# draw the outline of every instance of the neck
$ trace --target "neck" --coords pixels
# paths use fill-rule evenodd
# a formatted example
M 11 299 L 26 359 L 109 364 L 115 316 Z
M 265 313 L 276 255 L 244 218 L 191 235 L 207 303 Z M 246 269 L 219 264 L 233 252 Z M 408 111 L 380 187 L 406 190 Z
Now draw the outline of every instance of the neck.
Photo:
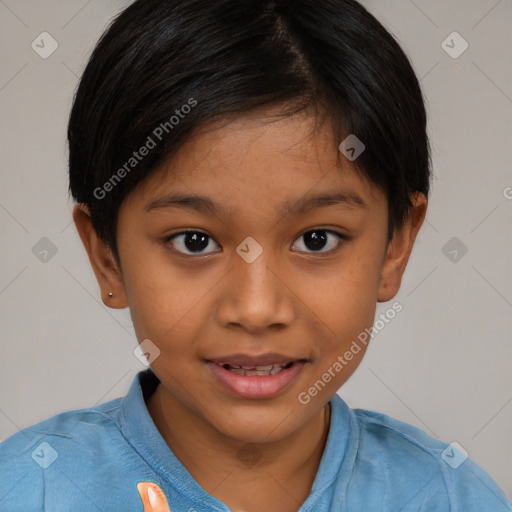
M 229 437 L 214 428 L 178 401 L 160 384 L 147 402 L 148 410 L 158 430 L 175 455 L 202 488 L 225 503 L 233 510 L 264 510 L 297 511 L 310 493 L 326 443 L 330 421 L 330 408 L 329 403 L 296 431 L 285 438 L 269 443 L 247 444 Z

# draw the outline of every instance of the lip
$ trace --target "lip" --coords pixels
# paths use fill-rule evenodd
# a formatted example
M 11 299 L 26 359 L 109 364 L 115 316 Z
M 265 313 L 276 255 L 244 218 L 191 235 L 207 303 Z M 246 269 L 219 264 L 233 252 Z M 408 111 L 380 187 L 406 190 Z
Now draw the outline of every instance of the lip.
M 304 359 L 298 359 L 275 354 L 267 354 L 254 357 L 238 354 L 205 361 L 208 368 L 217 382 L 221 384 L 226 390 L 240 398 L 249 399 L 267 399 L 275 397 L 285 391 L 297 378 L 308 361 Z M 293 362 L 292 366 L 273 375 L 265 376 L 246 376 L 237 374 L 224 368 L 222 364 L 231 364 L 241 366 L 264 366 L 272 364 L 284 364 Z

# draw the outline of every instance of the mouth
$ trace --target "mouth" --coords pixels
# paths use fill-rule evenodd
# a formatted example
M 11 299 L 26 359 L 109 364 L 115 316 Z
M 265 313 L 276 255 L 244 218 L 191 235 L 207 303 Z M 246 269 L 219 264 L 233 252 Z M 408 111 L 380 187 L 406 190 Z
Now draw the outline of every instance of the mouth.
M 228 363 L 222 364 L 223 368 L 234 373 L 238 375 L 242 375 L 247 377 L 252 376 L 267 376 L 274 375 L 292 367 L 295 362 L 291 361 L 284 364 L 277 364 L 249 366 L 241 366 L 233 364 Z
M 298 376 L 309 361 L 308 359 L 298 359 L 277 354 L 269 354 L 262 356 L 253 357 L 242 355 L 236 355 L 215 359 L 205 360 L 207 365 L 216 381 L 226 390 L 242 398 L 258 399 L 274 397 L 283 392 Z

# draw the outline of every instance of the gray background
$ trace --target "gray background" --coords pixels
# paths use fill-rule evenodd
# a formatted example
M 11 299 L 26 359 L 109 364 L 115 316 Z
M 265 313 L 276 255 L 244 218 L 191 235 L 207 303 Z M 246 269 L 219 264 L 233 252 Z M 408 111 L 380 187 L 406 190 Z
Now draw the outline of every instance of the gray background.
M 363 2 L 398 39 L 411 58 L 428 101 L 435 176 L 429 212 L 397 299 L 405 309 L 376 336 L 362 366 L 339 393 L 351 406 L 378 410 L 410 423 L 447 442 L 456 441 L 512 496 L 510 465 L 512 458 L 512 343 L 512 229 L 512 148 L 512 68 L 510 50 L 512 43 L 512 3 L 508 0 L 379 0 Z M 135 373 L 145 368 L 133 355 L 136 342 L 128 311 L 108 310 L 100 300 L 97 284 L 71 218 L 72 201 L 68 200 L 65 131 L 75 85 L 93 46 L 111 17 L 129 2 L 109 0 L 0 0 L 0 55 L 1 161 L 0 222 L 2 253 L 0 272 L 0 304 L 2 327 L 2 356 L 0 360 L 0 440 L 17 430 L 65 410 L 86 407 L 125 395 Z M 469 43 L 469 48 L 455 60 L 443 49 L 442 42 L 455 30 Z M 30 46 L 46 30 L 58 43 L 58 48 L 47 60 L 40 57 Z M 460 39 L 446 40 L 453 53 L 462 48 Z M 40 252 L 51 247 L 46 236 L 58 252 Z M 384 312 L 392 303 L 379 306 Z

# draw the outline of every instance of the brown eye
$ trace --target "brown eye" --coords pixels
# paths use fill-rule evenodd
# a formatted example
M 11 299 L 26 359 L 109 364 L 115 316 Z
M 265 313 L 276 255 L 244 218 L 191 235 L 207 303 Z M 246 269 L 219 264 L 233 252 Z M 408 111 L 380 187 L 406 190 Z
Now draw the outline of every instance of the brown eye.
M 347 237 L 339 233 L 333 231 L 322 229 L 317 229 L 313 230 L 310 230 L 303 234 L 297 239 L 300 242 L 293 245 L 294 249 L 300 252 L 326 253 L 335 251 Z
M 219 247 L 217 243 L 207 234 L 197 231 L 187 231 L 172 235 L 166 239 L 166 242 L 170 243 L 174 250 L 181 253 L 189 255 L 201 255 L 208 254 L 216 251 L 201 252 L 213 245 Z

